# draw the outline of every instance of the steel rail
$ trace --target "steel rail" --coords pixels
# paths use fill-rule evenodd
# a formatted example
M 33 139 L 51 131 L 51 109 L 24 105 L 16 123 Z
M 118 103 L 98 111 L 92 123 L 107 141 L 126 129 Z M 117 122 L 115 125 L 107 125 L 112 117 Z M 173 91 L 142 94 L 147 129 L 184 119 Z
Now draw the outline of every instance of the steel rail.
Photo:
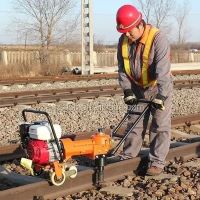
M 122 93 L 121 88 L 120 90 L 116 90 L 110 89 L 112 90 L 107 89 L 109 90 L 94 92 L 88 92 L 84 93 L 72 94 L 66 93 L 68 94 L 59 94 L 44 96 L 33 97 L 19 98 L 10 98 L 12 99 L 6 98 L 2 98 L 0 101 L 0 107 L 14 106 L 19 105 L 29 105 L 43 103 L 53 103 L 61 101 L 75 101 L 86 98 L 93 99 L 97 98 L 101 96 L 102 97 L 114 96 Z
M 20 158 L 25 155 L 20 145 L 18 144 L 12 144 L 10 145 L 4 146 L 0 146 L 0 162 L 14 159 Z M 194 124 L 200 124 L 200 114 L 191 114 L 193 115 L 181 116 L 180 116 L 172 118 L 172 128 L 184 126 L 190 126 Z M 90 138 L 89 137 L 95 133 L 82 132 L 78 132 L 78 133 L 71 135 L 67 135 L 63 137 L 67 137 L 72 139 L 75 140 Z M 125 130 L 125 127 L 121 127 L 117 133 L 118 134 L 117 136 L 121 137 Z M 111 129 L 105 129 L 106 134 L 110 134 L 111 133 Z M 196 140 L 195 138 L 194 142 Z
M 178 85 L 181 84 L 179 85 L 190 84 L 194 84 L 192 83 L 196 84 L 194 83 L 200 83 L 200 80 L 198 79 L 184 79 L 186 80 L 182 79 L 184 80 L 176 80 L 174 81 L 174 85 Z
M 0 97 L 3 98 L 17 98 L 23 96 L 35 96 L 51 94 L 52 95 L 60 93 L 73 93 L 82 92 L 86 92 L 94 90 L 99 90 L 114 89 L 112 88 L 117 89 L 121 87 L 118 85 L 107 85 L 105 86 L 93 86 L 89 87 L 71 88 L 51 89 L 45 90 L 38 90 L 26 91 L 14 92 L 10 92 L 0 93 Z M 186 84 L 186 86 L 195 85 L 195 84 L 200 85 L 200 80 L 198 79 L 195 79 L 191 80 L 180 80 L 174 81 L 174 85 L 178 87 L 179 85 L 180 87 L 183 86 L 183 88 Z
M 200 79 L 190 79 L 192 80 L 188 79 L 190 80 L 178 80 L 174 81 L 174 88 L 177 89 L 189 88 L 198 87 L 200 86 Z
M 88 81 L 93 80 L 110 79 L 114 79 L 118 77 L 118 74 L 116 73 L 112 73 L 110 74 L 97 74 L 85 76 L 81 75 L 77 75 L 53 76 L 49 76 L 31 77 L 27 77 L 11 79 L 1 79 L 0 81 L 0 85 L 8 85 L 6 86 L 17 84 L 38 84 L 46 82 L 55 83 L 53 82 L 58 82 L 77 81 L 81 81 L 83 80 Z M 172 74 L 175 76 L 180 75 L 191 75 L 200 74 L 200 70 L 172 70 Z
M 200 69 L 195 69 L 197 70 L 172 70 L 172 74 L 175 76 L 180 75 L 195 75 L 200 74 Z
M 93 181 L 94 171 L 91 169 L 79 172 L 77 178 L 66 181 L 63 185 L 58 187 L 56 186 L 50 186 L 47 181 L 43 181 L 36 183 L 22 186 L 0 192 L 0 199 L 13 200 L 18 200 L 41 199 L 46 200 L 55 199 L 58 197 L 67 195 L 86 190 L 94 188 Z M 115 163 L 109 164 L 104 168 L 104 172 L 105 176 L 104 178 L 105 182 L 117 180 L 120 177 L 127 175 L 133 174 L 134 171 L 137 170 L 142 160 L 147 159 L 147 156 L 142 156 L 131 159 Z M 166 160 L 169 161 L 180 159 L 185 160 L 198 157 L 200 156 L 200 141 L 194 143 L 181 146 L 170 149 Z
M 0 146 L 0 162 L 4 161 L 11 160 L 23 157 L 25 155 L 23 150 L 21 146 L 18 144 L 12 144 L 10 145 L 4 146 Z
M 59 82 L 76 81 L 88 81 L 93 80 L 110 79 L 117 78 L 117 74 L 115 73 L 111 73 L 113 74 L 103 74 L 87 75 L 89 76 L 83 75 L 75 75 L 57 76 L 49 76 L 33 77 L 25 78 L 7 79 L 1 79 L 0 81 L 0 85 L 6 85 L 23 84 L 38 84 L 46 82 L 54 83 L 55 82 Z
M 10 92 L 0 93 L 0 98 L 19 98 L 29 96 L 36 96 L 53 95 L 65 93 L 71 93 L 69 94 L 75 93 L 79 93 L 93 91 L 101 91 L 110 89 L 115 90 L 119 90 L 122 88 L 118 85 L 108 85 L 104 86 L 95 86 L 89 87 L 71 88 L 52 89 L 44 90 L 36 90 L 28 91 Z M 200 86 L 200 80 L 198 79 L 194 80 L 178 80 L 174 82 L 174 87 L 177 88 L 193 87 Z
M 102 96 L 112 96 L 120 94 L 122 94 L 122 90 L 120 86 L 118 85 L 109 85 L 107 86 L 97 86 L 93 87 L 77 88 L 56 89 L 44 90 L 30 91 L 14 92 L 4 93 L 0 93 L 1 100 L 0 101 L 0 107 L 14 106 L 23 104 L 32 105 L 30 104 L 47 103 L 52 103 L 62 101 L 75 101 L 80 99 L 87 98 L 93 99 Z M 200 80 L 187 80 L 183 81 L 184 80 L 180 81 L 174 82 L 174 89 L 188 88 L 199 87 L 200 85 Z
M 24 91 L 16 92 L 12 92 L 0 93 L 0 98 L 19 98 L 29 96 L 36 96 L 53 95 L 65 93 L 71 93 L 69 94 L 78 93 L 82 93 L 92 91 L 101 91 L 110 89 L 115 90 L 120 89 L 119 85 L 107 85 L 105 86 L 95 86 L 89 87 L 71 88 L 66 88 L 56 89 L 40 90 Z
M 172 118 L 172 128 L 182 126 L 190 126 L 194 124 L 199 124 L 200 122 L 200 113 L 196 113 L 198 114 L 193 114 L 185 116 L 180 116 Z
M 94 170 L 89 169 L 84 171 L 79 172 L 77 177 L 75 179 L 67 180 L 63 185 L 58 187 L 56 186 L 50 186 L 47 180 L 39 182 L 18 187 L 6 190 L 0 192 L 0 199 L 13 200 L 18 200 L 41 199 L 45 200 L 54 199 L 58 197 L 63 196 L 90 189 L 94 187 L 93 180 L 94 174 Z M 115 163 L 109 164 L 106 166 L 104 171 L 105 175 L 105 181 L 112 181 L 116 180 L 120 177 L 126 175 L 132 174 L 141 164 L 142 160 L 146 159 L 146 155 L 144 154 L 139 157 Z M 179 159 L 186 160 L 197 157 L 200 157 L 200 139 L 197 142 L 173 148 L 171 147 L 167 157 L 167 161 L 171 160 L 175 160 Z M 193 115 L 173 118 L 172 120 L 172 124 L 180 126 L 181 125 L 191 125 L 195 120 L 195 122 L 200 119 L 200 114 Z M 16 151 L 12 149 L 12 150 L 7 147 L 0 151 L 1 152 L 10 152 L 11 154 Z M 17 148 L 17 145 L 12 145 L 12 148 Z

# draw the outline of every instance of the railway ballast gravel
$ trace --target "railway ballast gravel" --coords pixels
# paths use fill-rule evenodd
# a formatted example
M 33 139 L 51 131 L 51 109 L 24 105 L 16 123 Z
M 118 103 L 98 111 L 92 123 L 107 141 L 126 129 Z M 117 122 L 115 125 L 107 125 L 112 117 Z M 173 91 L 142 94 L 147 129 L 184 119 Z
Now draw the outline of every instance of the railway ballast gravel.
M 61 101 L 57 103 L 43 103 L 35 105 L 30 106 L 24 105 L 19 105 L 11 108 L 11 107 L 0 108 L 0 126 L 1 130 L 0 139 L 0 145 L 9 144 L 13 142 L 19 142 L 18 129 L 18 125 L 23 121 L 21 113 L 23 109 L 27 108 L 31 108 L 45 111 L 49 113 L 54 123 L 58 123 L 62 126 L 63 134 L 73 133 L 81 131 L 93 131 L 103 127 L 110 127 L 110 125 L 116 125 L 120 120 L 126 111 L 126 106 L 123 101 L 123 96 L 115 96 L 113 97 L 101 97 L 94 100 L 90 100 L 84 99 L 76 102 L 76 103 L 69 101 Z M 195 88 L 189 89 L 174 90 L 173 103 L 173 116 L 186 115 L 200 112 L 200 88 Z
M 7 86 L 3 85 L 0 85 L 0 93 L 8 92 L 27 91 L 33 90 L 31 91 L 38 90 L 52 89 L 71 88 L 90 87 L 97 86 L 114 85 L 118 84 L 118 80 L 116 79 L 99 79 L 101 80 L 80 81 L 74 81 L 60 82 L 58 81 L 50 83 L 46 82 L 39 84 L 16 84 Z M 200 75 L 199 74 L 197 75 L 180 75 L 174 76 L 174 81 L 179 80 L 195 80 L 200 79 Z

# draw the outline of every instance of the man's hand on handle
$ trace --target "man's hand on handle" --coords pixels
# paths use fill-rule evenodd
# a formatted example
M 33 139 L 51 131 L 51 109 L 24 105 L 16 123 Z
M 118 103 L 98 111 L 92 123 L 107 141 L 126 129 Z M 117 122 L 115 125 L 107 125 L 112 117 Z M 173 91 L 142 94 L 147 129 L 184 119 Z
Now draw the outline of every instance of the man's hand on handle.
M 137 103 L 137 99 L 132 90 L 131 89 L 128 89 L 124 90 L 124 100 L 125 104 L 130 105 L 138 104 Z
M 155 109 L 164 110 L 165 110 L 164 103 L 164 102 L 166 99 L 167 98 L 159 94 L 158 93 L 152 102 L 153 104 L 152 105 Z

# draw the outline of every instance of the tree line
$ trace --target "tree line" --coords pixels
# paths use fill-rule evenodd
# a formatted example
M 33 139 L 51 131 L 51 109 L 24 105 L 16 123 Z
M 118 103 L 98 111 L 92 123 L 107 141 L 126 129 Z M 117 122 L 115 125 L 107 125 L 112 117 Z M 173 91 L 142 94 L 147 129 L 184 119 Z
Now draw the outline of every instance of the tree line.
M 74 14 L 74 10 L 79 2 L 80 1 L 74 0 L 15 0 L 14 2 L 16 10 L 22 14 L 20 18 L 16 19 L 18 29 L 17 31 L 19 35 L 23 38 L 25 46 L 29 43 L 36 43 L 40 45 L 41 51 L 40 57 L 41 63 L 45 63 L 47 57 L 48 51 L 51 45 L 55 45 L 66 46 L 62 44 L 71 43 L 71 44 L 80 42 L 80 37 L 74 37 L 80 30 L 80 13 Z M 143 14 L 144 20 L 148 23 L 152 24 L 164 31 L 169 35 L 173 32 L 175 32 L 172 43 L 173 43 L 172 47 L 181 50 L 187 48 L 199 48 L 199 44 L 186 44 L 187 34 L 187 18 L 189 14 L 190 10 L 189 5 L 187 0 L 184 1 L 183 4 L 177 4 L 175 0 L 137 0 L 139 7 Z M 100 42 L 96 42 L 95 47 L 96 49 L 100 49 L 105 47 Z M 76 38 L 76 42 L 72 42 L 72 38 Z

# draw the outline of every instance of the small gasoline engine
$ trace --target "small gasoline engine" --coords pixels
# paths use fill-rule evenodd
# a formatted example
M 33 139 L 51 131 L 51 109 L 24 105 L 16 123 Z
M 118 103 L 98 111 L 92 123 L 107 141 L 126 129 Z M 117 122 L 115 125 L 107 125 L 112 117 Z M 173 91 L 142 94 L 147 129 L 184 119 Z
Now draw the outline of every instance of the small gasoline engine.
M 32 172 L 33 175 L 37 175 L 44 170 L 49 172 L 50 179 L 53 184 L 58 186 L 63 184 L 67 178 L 74 178 L 77 174 L 77 170 L 76 166 L 67 162 L 74 156 L 78 156 L 83 155 L 91 159 L 95 160 L 97 170 L 97 182 L 102 181 L 103 177 L 103 173 L 104 163 L 105 156 L 111 148 L 111 140 L 110 136 L 105 134 L 101 131 L 97 132 L 96 134 L 92 135 L 90 139 L 80 140 L 73 141 L 72 139 L 68 138 L 61 138 L 62 131 L 60 125 L 56 124 L 52 124 L 52 121 L 47 112 L 32 110 L 24 109 L 22 113 L 25 123 L 21 124 L 20 127 L 21 144 L 26 153 L 27 158 L 21 158 L 21 164 Z M 26 114 L 27 112 L 45 115 L 49 121 L 37 121 L 29 123 L 26 118 Z

